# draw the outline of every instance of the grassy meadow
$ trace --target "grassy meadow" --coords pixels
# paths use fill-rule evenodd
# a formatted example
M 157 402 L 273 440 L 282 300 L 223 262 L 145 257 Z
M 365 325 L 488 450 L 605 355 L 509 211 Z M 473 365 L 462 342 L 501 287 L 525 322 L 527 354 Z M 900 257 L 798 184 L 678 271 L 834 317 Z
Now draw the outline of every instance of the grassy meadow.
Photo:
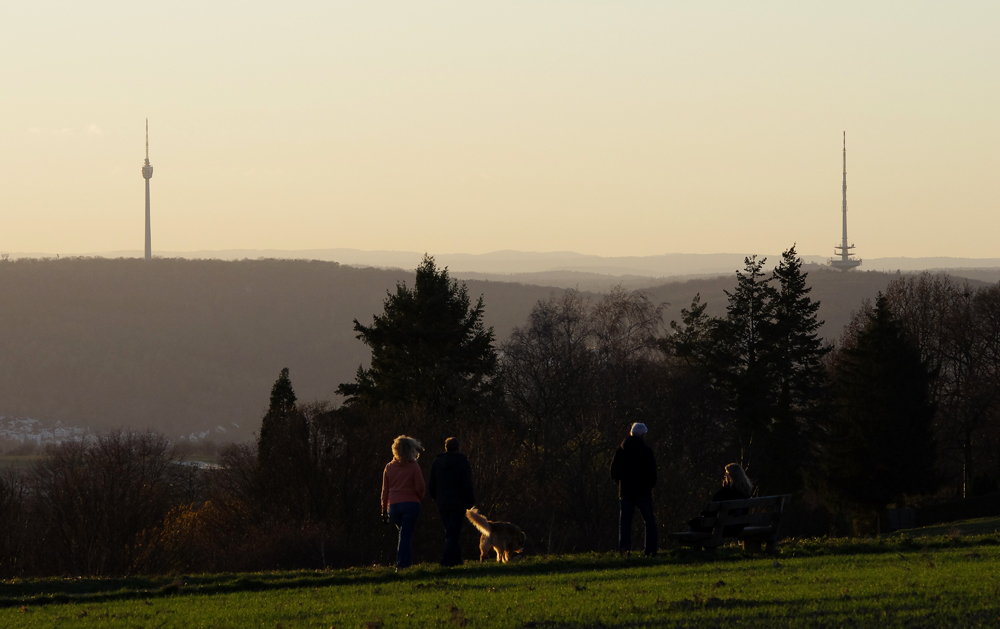
M 678 549 L 652 559 L 593 554 L 527 557 L 507 565 L 471 563 L 451 570 L 425 564 L 397 573 L 385 566 L 341 570 L 169 576 L 155 578 L 14 580 L 0 583 L 0 627 L 417 627 L 440 626 L 475 627 L 775 627 L 999 627 L 1000 619 L 1000 521 L 969 523 L 976 531 L 993 527 L 993 533 L 965 535 L 952 524 L 943 536 L 898 535 L 876 540 L 789 540 L 777 556 L 745 556 L 738 547 L 724 547 L 713 555 Z

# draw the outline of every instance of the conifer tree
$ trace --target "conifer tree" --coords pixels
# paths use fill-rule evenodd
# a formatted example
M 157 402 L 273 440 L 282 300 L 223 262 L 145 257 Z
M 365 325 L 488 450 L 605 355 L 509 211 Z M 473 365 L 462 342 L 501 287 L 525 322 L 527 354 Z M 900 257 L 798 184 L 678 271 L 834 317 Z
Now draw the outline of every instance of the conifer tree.
M 668 324 L 672 333 L 661 341 L 661 348 L 666 354 L 680 359 L 690 366 L 706 366 L 711 349 L 713 329 L 717 322 L 706 314 L 707 303 L 703 303 L 699 292 L 692 300 L 690 307 L 681 310 L 681 322 L 672 321 Z
M 831 349 L 824 345 L 817 332 L 823 322 L 816 319 L 820 304 L 809 297 L 810 288 L 806 283 L 807 273 L 802 273 L 802 260 L 798 257 L 794 246 L 782 253 L 782 259 L 771 276 L 778 284 L 773 303 L 773 324 L 769 328 L 769 345 L 775 384 L 771 446 L 764 473 L 769 484 L 768 491 L 779 492 L 796 491 L 800 485 L 800 472 L 809 455 L 809 439 L 820 415 L 824 397 L 825 371 L 821 360 Z
M 473 305 L 468 295 L 467 287 L 450 278 L 447 269 L 438 269 L 432 257 L 426 255 L 416 270 L 416 279 L 412 289 L 401 283 L 386 297 L 383 314 L 375 316 L 371 327 L 353 321 L 358 338 L 372 349 L 371 368 L 359 367 L 355 382 L 341 384 L 336 392 L 346 397 L 346 404 L 376 406 L 381 404 L 416 405 L 452 416 L 462 411 L 476 413 L 495 391 L 494 376 L 498 365 L 493 329 L 483 326 L 485 306 L 481 295 Z
M 309 471 L 309 430 L 305 419 L 296 406 L 296 397 L 289 376 L 289 368 L 283 368 L 271 391 L 269 408 L 262 421 L 258 442 L 258 471 L 261 489 L 262 513 L 283 520 L 301 521 L 308 517 L 308 505 L 307 498 Z
M 733 292 L 725 291 L 729 300 L 726 317 L 715 325 L 715 349 L 711 358 L 718 385 L 729 394 L 744 465 L 749 468 L 756 465 L 766 446 L 772 420 L 774 399 L 773 350 L 774 303 L 777 293 L 763 270 L 766 258 L 758 259 L 756 255 L 745 258 L 745 270 L 737 273 L 737 286 Z
M 935 488 L 934 460 L 935 450 L 932 434 L 932 423 L 935 410 L 930 395 L 931 374 L 921 358 L 919 350 L 892 313 L 884 296 L 880 293 L 876 304 L 853 344 L 843 349 L 836 358 L 834 370 L 834 386 L 837 409 L 829 431 L 828 472 L 830 483 L 851 501 L 873 510 Z

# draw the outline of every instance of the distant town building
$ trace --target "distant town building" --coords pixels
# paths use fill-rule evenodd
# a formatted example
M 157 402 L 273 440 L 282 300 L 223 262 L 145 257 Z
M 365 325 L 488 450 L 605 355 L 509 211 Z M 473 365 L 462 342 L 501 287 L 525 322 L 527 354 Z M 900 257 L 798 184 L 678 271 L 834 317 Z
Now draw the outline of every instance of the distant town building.
M 98 441 L 98 433 L 94 432 L 89 428 L 65 425 L 60 421 L 55 422 L 55 427 L 48 427 L 41 421 L 31 418 L 0 416 L 0 451 L 8 446 L 3 442 L 22 444 L 34 444 L 40 446 L 52 444 L 57 445 L 70 442 L 82 443 L 90 445 Z M 195 443 L 209 440 L 215 435 L 226 435 L 227 431 L 222 425 L 211 429 L 193 432 L 186 436 L 182 435 L 177 439 Z
M 34 444 L 40 446 L 50 444 L 58 444 L 70 441 L 81 442 L 97 438 L 86 429 L 79 427 L 63 426 L 61 422 L 56 422 L 55 428 L 46 428 L 41 421 L 31 418 L 21 418 L 0 416 L 0 446 L 4 441 L 22 444 Z

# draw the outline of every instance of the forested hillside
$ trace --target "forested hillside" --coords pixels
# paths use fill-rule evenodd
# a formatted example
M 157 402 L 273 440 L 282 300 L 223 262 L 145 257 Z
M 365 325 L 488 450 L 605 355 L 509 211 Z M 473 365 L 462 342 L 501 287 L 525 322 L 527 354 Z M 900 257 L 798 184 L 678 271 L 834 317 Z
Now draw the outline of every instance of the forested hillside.
M 336 385 L 352 379 L 359 365 L 369 361 L 369 349 L 354 337 L 352 318 L 368 324 L 397 281 L 413 282 L 413 271 L 352 268 L 332 262 L 289 260 L 216 260 L 75 258 L 0 262 L 0 415 L 29 417 L 97 428 L 110 426 L 151 427 L 173 436 L 223 426 L 227 433 L 216 432 L 215 439 L 245 439 L 258 429 L 273 381 L 282 367 L 289 367 L 301 400 L 336 400 Z M 822 336 L 836 340 L 853 310 L 884 287 L 895 275 L 876 273 L 838 273 L 816 268 L 809 276 L 813 298 L 821 302 Z M 506 339 L 514 327 L 523 325 L 534 304 L 563 289 L 511 283 L 467 280 L 470 296 L 485 295 L 485 323 L 494 327 L 498 341 Z M 667 284 L 648 289 L 656 302 L 669 302 L 664 318 L 674 319 L 699 291 L 710 315 L 724 314 L 725 290 L 736 284 L 732 276 Z
M 803 270 L 808 273 L 808 284 L 811 288 L 810 297 L 820 303 L 818 318 L 826 323 L 819 329 L 819 335 L 829 342 L 835 342 L 841 336 L 844 326 L 850 321 L 851 313 L 859 308 L 865 299 L 871 300 L 895 278 L 899 276 L 895 273 L 863 272 L 854 271 L 846 273 L 817 265 L 805 265 Z M 680 310 L 689 306 L 694 295 L 700 293 L 702 302 L 707 304 L 706 313 L 711 316 L 725 316 L 727 300 L 724 290 L 732 291 L 736 283 L 735 274 L 727 276 L 670 283 L 642 289 L 654 296 L 656 301 L 669 303 L 664 313 L 667 321 L 680 318 Z M 769 271 L 778 260 L 768 260 L 766 267 Z M 969 280 L 973 286 L 983 286 L 984 282 Z
M 82 259 L 24 260 L 0 262 L 0 357 L 0 415 L 21 416 L 91 427 L 152 427 L 173 436 L 223 426 L 227 432 L 214 434 L 216 439 L 247 438 L 259 428 L 271 385 L 281 368 L 289 367 L 302 400 L 333 400 L 337 385 L 351 379 L 359 365 L 369 360 L 369 350 L 354 337 L 352 318 L 367 323 L 398 280 L 412 283 L 413 273 L 399 270 L 358 269 L 327 262 L 276 260 L 225 261 L 168 259 Z M 470 281 L 470 294 L 486 293 L 486 321 L 502 337 L 525 318 L 536 301 L 550 296 L 550 288 Z

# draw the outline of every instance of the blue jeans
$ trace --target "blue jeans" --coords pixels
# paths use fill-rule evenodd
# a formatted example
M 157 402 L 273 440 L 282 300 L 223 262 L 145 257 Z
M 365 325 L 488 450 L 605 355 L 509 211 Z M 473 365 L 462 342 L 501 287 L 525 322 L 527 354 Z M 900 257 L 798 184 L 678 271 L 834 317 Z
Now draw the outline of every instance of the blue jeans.
M 641 498 L 632 498 L 620 497 L 620 506 L 619 547 L 623 551 L 631 551 L 631 534 L 634 511 L 637 507 L 645 523 L 645 555 L 656 555 L 658 548 L 658 535 L 651 497 Z
M 396 563 L 397 568 L 406 568 L 412 566 L 412 538 L 416 522 L 420 514 L 420 502 L 404 502 L 389 505 L 389 512 L 390 522 L 396 525 L 399 530 Z

